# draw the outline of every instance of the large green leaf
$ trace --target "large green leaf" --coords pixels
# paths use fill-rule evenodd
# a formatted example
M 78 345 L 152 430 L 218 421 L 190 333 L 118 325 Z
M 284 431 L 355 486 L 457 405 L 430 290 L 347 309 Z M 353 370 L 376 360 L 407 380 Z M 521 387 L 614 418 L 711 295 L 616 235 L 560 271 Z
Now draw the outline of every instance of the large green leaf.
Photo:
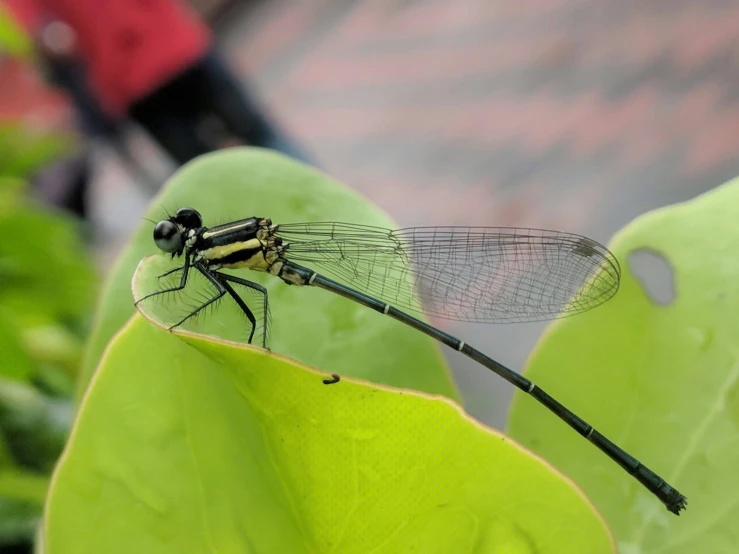
M 69 443 L 53 477 L 46 509 L 43 541 L 47 554 L 80 552 L 181 554 L 209 552 L 248 553 L 462 553 L 613 553 L 613 545 L 604 523 L 579 491 L 542 461 L 509 440 L 474 422 L 453 402 L 442 396 L 388 388 L 348 377 L 330 386 L 322 384 L 326 374 L 255 347 L 192 335 L 166 332 L 136 314 L 110 344 L 85 394 Z M 336 370 L 345 375 L 359 373 L 347 367 Z
M 414 330 L 347 300 L 323 291 L 288 286 L 274 276 L 242 271 L 241 275 L 267 286 L 271 303 L 272 323 L 270 346 L 275 351 L 328 371 L 344 371 L 376 382 L 442 394 L 454 398 L 458 395 L 437 343 Z M 314 169 L 275 152 L 256 148 L 234 148 L 202 156 L 179 170 L 169 181 L 145 216 L 156 222 L 181 207 L 190 206 L 199 210 L 208 226 L 255 215 L 272 218 L 275 223 L 283 222 L 340 220 L 383 226 L 394 226 L 387 216 L 356 193 Z M 153 223 L 144 220 L 109 276 L 99 310 L 96 327 L 88 344 L 84 371 L 79 391 L 84 389 L 107 343 L 134 311 L 130 280 L 141 259 L 154 253 L 165 259 L 155 246 L 152 239 Z M 245 330 L 241 337 L 247 338 L 245 321 L 227 313 L 229 302 L 224 301 L 217 307 L 217 326 L 207 329 L 217 335 Z M 194 302 L 191 292 L 183 294 L 183 302 Z
M 540 454 L 578 482 L 603 513 L 614 532 L 622 553 L 736 553 L 739 535 L 735 522 L 739 519 L 739 265 L 739 179 L 694 200 L 648 213 L 630 224 L 613 239 L 612 248 L 624 267 L 623 285 L 617 296 L 607 305 L 587 314 L 553 324 L 528 362 L 527 375 L 686 495 L 690 505 L 678 518 L 667 512 L 660 502 L 610 460 L 534 402 L 520 394 L 514 401 L 509 425 L 510 435 Z M 642 282 L 651 283 L 660 275 L 655 271 L 648 281 L 638 281 L 633 272 L 633 254 L 650 252 L 669 263 L 676 295 L 667 305 L 657 302 Z

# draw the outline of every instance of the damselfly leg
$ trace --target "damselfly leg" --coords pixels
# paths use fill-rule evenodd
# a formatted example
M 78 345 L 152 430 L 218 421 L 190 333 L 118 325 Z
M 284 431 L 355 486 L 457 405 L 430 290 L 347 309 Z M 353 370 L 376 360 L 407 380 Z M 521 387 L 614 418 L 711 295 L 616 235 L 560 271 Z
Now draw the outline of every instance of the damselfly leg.
M 160 289 L 146 295 L 135 301 L 136 305 L 153 298 L 162 297 L 184 291 L 190 287 L 193 277 L 192 268 L 196 269 L 195 275 L 202 275 L 212 292 L 203 291 L 201 285 L 199 292 L 204 297 L 197 300 L 197 304 L 179 316 L 172 316 L 176 319 L 166 326 L 170 330 L 179 327 L 189 320 L 194 319 L 201 314 L 208 308 L 213 306 L 225 296 L 231 297 L 249 324 L 249 337 L 239 338 L 252 345 L 258 326 L 258 319 L 261 324 L 261 339 L 259 343 L 263 348 L 267 349 L 269 314 L 268 294 L 266 288 L 254 282 L 218 271 L 210 270 L 199 262 L 191 263 L 188 257 L 183 265 L 167 271 L 159 275 L 157 279 L 162 279 L 181 271 L 182 275 L 178 280 L 178 284 Z M 261 307 L 261 312 L 258 317 L 231 283 L 235 284 L 248 290 L 255 294 Z M 183 300 L 167 300 L 167 305 L 171 306 Z

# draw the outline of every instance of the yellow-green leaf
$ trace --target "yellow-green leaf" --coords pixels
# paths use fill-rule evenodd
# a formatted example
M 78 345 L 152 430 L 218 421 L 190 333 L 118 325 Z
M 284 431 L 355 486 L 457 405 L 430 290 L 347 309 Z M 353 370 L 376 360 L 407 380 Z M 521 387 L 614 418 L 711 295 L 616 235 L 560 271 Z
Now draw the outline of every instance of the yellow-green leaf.
M 610 247 L 622 262 L 623 280 L 619 294 L 605 306 L 581 316 L 552 324 L 529 361 L 527 375 L 688 497 L 688 508 L 678 518 L 668 512 L 659 501 L 599 451 L 523 394 L 514 399 L 509 428 L 510 434 L 572 477 L 595 503 L 610 524 L 622 554 L 734 553 L 739 547 L 739 502 L 739 342 L 739 179 L 690 201 L 654 211 L 635 220 L 615 237 Z M 637 279 L 634 270 L 635 256 L 646 253 L 666 264 L 664 271 L 652 271 L 650 277 Z M 654 282 L 662 279 L 662 292 L 674 291 L 674 298 L 655 297 Z
M 166 332 L 136 314 L 110 344 L 84 396 L 70 441 L 52 480 L 45 517 L 43 543 L 47 554 L 80 552 L 181 554 L 206 552 L 386 554 L 397 553 L 594 554 L 614 552 L 605 524 L 578 490 L 541 460 L 466 416 L 456 404 L 444 397 L 386 387 L 346 377 L 331 386 L 322 384 L 326 374 L 260 349 L 199 336 Z M 347 366 L 341 374 L 357 373 Z

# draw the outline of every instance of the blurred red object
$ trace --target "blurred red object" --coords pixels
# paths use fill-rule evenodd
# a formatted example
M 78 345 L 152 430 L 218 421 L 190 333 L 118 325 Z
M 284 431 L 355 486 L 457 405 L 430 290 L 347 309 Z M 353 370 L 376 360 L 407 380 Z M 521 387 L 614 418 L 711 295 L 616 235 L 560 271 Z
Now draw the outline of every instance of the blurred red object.
M 67 97 L 62 93 L 50 87 L 34 67 L 18 59 L 7 58 L 0 60 L 0 83 L 0 125 L 4 121 L 16 121 L 20 119 L 40 130 L 63 130 L 70 129 L 74 124 L 74 117 Z
M 48 55 L 75 55 L 85 63 L 91 88 L 99 99 L 102 107 L 113 117 L 123 116 L 130 105 L 203 57 L 212 45 L 212 36 L 209 28 L 186 3 L 175 0 L 124 0 L 113 2 L 94 0 L 1 0 L 16 16 Z M 62 21 L 64 26 L 48 26 Z

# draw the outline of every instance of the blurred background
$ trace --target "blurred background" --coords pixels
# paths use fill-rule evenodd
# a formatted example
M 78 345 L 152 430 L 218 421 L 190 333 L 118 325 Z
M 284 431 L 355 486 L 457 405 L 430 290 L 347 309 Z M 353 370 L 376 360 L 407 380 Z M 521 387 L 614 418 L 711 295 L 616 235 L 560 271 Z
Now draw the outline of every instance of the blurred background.
M 402 226 L 431 224 L 532 226 L 580 232 L 607 244 L 614 232 L 644 211 L 691 198 L 739 174 L 739 4 L 725 0 L 555 1 L 414 0 L 190 0 L 184 3 L 208 28 L 226 66 L 269 129 L 274 147 L 312 163 L 381 206 Z M 109 125 L 89 90 L 78 89 L 80 73 L 67 31 L 48 13 L 36 38 L 28 36 L 16 1 L 2 0 L 0 71 L 0 128 L 35 136 L 43 144 L 38 162 L 22 170 L 33 194 L 82 218 L 94 265 L 104 274 L 141 218 L 151 197 L 179 162 L 139 121 L 125 116 Z M 498 428 L 503 427 L 513 388 L 461 356 L 446 352 L 470 414 Z M 475 326 L 440 322 L 444 328 L 511 367 L 520 369 L 546 324 Z M 198 129 L 216 147 L 231 144 L 215 118 Z M 49 5 L 75 4 L 70 0 L 48 0 Z M 144 6 L 153 0 L 134 0 Z

